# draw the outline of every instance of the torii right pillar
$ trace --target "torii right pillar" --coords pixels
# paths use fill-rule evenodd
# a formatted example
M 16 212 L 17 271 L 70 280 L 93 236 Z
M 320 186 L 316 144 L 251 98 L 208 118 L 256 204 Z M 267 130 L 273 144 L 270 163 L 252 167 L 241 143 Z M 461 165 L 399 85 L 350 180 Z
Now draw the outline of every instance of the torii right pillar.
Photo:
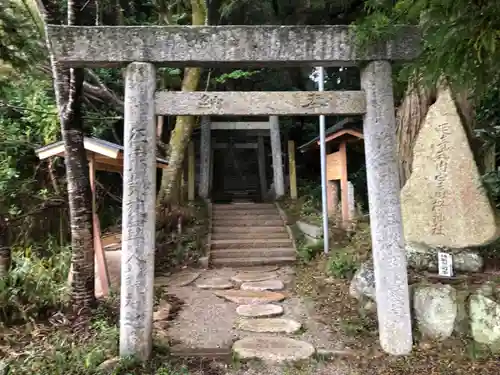
M 392 69 L 389 61 L 370 61 L 361 71 L 361 85 L 366 95 L 367 110 L 363 121 L 370 219 L 378 320 L 379 326 L 380 343 L 383 350 L 393 355 L 405 355 L 410 353 L 412 348 L 412 333 L 406 255 L 404 251 L 404 240 L 400 198 L 400 190 L 396 144 L 395 115 L 392 81 Z

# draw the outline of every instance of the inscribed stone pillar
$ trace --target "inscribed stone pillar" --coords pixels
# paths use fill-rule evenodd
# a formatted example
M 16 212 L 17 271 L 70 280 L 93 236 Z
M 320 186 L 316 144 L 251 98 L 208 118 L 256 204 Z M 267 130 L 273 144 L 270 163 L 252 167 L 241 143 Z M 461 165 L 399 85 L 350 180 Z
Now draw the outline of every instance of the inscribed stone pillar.
M 155 67 L 148 63 L 132 63 L 127 67 L 125 82 L 124 143 L 123 197 L 122 232 L 121 281 L 120 336 L 120 357 L 133 356 L 146 361 L 151 355 L 152 345 L 155 233 L 156 158 L 155 97 Z
M 211 165 L 211 129 L 210 118 L 207 116 L 203 116 L 201 119 L 201 128 L 200 151 L 200 181 L 199 194 L 201 198 L 206 199 L 208 198 L 210 188 L 211 172 L 210 173 Z
M 269 116 L 270 126 L 270 137 L 272 153 L 273 174 L 274 178 L 274 186 L 276 200 L 281 197 L 285 194 L 283 167 L 281 144 L 281 140 L 278 116 Z
M 367 109 L 364 119 L 364 131 L 368 194 L 372 244 L 380 341 L 383 350 L 394 355 L 403 355 L 411 353 L 412 343 L 412 331 L 410 314 L 408 282 L 400 200 L 400 190 L 396 149 L 395 114 L 394 108 L 391 64 L 387 61 L 374 61 L 368 63 L 361 72 L 361 85 L 366 94 Z

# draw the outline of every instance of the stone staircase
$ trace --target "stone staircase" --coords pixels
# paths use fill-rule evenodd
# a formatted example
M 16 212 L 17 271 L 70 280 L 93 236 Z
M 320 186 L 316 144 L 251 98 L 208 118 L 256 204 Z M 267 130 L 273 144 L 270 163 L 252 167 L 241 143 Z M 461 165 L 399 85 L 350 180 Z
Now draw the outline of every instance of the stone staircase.
M 271 203 L 233 203 L 231 204 L 213 204 L 212 209 L 212 227 L 210 243 L 210 255 L 211 265 L 218 267 L 253 266 L 286 264 L 295 262 L 296 254 L 294 243 L 276 206 Z

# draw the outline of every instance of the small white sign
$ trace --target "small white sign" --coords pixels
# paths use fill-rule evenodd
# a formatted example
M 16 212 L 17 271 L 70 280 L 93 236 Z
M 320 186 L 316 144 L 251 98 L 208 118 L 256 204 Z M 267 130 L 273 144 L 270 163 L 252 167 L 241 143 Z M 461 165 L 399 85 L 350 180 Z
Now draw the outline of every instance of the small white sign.
M 448 253 L 442 252 L 438 252 L 438 271 L 440 276 L 448 277 L 452 277 L 453 275 L 453 262 L 452 255 Z

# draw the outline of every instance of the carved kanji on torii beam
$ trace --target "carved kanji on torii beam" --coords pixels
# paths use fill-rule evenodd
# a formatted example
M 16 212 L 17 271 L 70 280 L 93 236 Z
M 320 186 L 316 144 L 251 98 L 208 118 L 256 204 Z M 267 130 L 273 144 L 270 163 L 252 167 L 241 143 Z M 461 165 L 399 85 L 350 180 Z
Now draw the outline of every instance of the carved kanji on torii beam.
M 383 349 L 392 354 L 406 354 L 411 351 L 412 338 L 408 286 L 400 204 L 391 61 L 415 59 L 420 49 L 420 37 L 417 28 L 404 25 L 393 39 L 362 50 L 356 49 L 355 36 L 347 26 L 234 26 L 190 27 L 96 27 L 49 26 L 48 32 L 57 62 L 68 67 L 101 67 L 127 65 L 125 85 L 125 139 L 122 254 L 122 273 L 120 335 L 120 355 L 136 355 L 145 360 L 151 353 L 155 232 L 155 114 L 215 115 L 220 114 L 302 115 L 363 114 L 369 202 L 380 340 Z M 156 92 L 155 65 L 180 66 L 337 66 L 360 65 L 362 92 L 243 93 Z

